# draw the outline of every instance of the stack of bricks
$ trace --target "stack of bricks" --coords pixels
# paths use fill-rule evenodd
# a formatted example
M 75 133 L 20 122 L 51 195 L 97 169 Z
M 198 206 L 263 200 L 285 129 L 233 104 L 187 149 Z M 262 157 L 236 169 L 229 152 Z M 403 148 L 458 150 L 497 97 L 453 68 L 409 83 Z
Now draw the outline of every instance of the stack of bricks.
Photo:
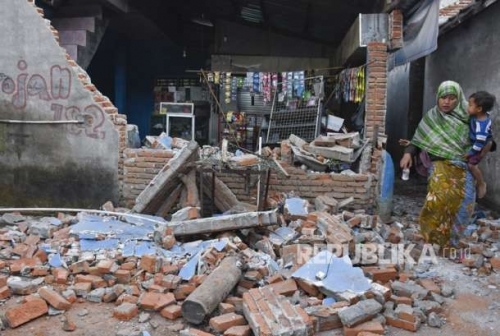
M 367 64 L 367 87 L 366 96 L 365 137 L 368 138 L 373 138 L 375 134 L 375 129 L 378 125 L 378 134 L 383 135 L 385 134 L 385 124 L 387 93 L 387 58 L 388 56 L 386 43 L 374 42 L 368 44 Z
M 132 208 L 135 204 L 135 201 L 137 197 L 148 185 L 169 161 L 170 159 L 174 157 L 174 152 L 171 150 L 147 149 L 129 149 L 124 150 L 124 171 L 123 190 L 122 194 L 124 196 L 122 201 L 126 207 Z
M 67 61 L 73 72 L 76 75 L 83 86 L 91 95 L 97 106 L 101 108 L 113 123 L 117 132 L 119 133 L 119 153 L 118 168 L 117 166 L 120 191 L 120 194 L 122 194 L 124 171 L 123 167 L 124 161 L 123 151 L 127 148 L 127 115 L 119 114 L 118 110 L 114 105 L 109 98 L 105 96 L 92 84 L 91 80 L 86 71 L 84 71 L 65 51 Z M 59 33 L 55 27 L 50 24 L 50 21 L 47 20 L 48 26 L 58 44 L 60 42 L 59 37 Z M 45 18 L 44 10 L 36 6 L 34 0 L 28 0 L 28 3 L 32 4 L 40 15 Z
M 399 49 L 403 47 L 403 15 L 400 9 L 396 9 L 391 12 L 389 16 L 389 46 L 391 50 Z
M 301 169 L 290 165 L 284 162 L 280 162 L 287 172 L 291 177 L 287 178 L 272 171 L 270 181 L 269 192 L 288 193 L 293 192 L 299 196 L 312 202 L 319 195 L 330 193 L 332 197 L 340 201 L 353 196 L 354 202 L 349 205 L 355 208 L 363 209 L 368 206 L 372 205 L 374 192 L 376 184 L 376 179 L 374 175 L 370 174 L 358 174 L 352 175 L 321 173 L 308 173 Z M 218 177 L 230 188 L 240 201 L 250 202 L 251 203 L 255 201 L 257 192 L 256 187 L 251 188 L 249 194 L 245 189 L 246 182 L 243 176 L 236 174 L 217 174 Z
M 293 306 L 283 295 L 277 295 L 269 285 L 261 288 L 254 288 L 243 294 L 243 311 L 246 319 L 255 335 L 266 336 L 295 335 L 300 336 L 313 335 L 313 324 L 312 320 L 304 310 L 299 305 Z

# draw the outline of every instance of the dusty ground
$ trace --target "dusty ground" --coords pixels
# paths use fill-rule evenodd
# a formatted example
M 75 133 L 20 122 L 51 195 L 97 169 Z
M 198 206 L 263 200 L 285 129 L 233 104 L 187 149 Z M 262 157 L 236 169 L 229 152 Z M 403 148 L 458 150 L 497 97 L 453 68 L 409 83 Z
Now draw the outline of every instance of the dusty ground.
M 455 299 L 447 299 L 445 315 L 447 323 L 440 329 L 425 326 L 421 327 L 417 334 L 428 336 L 438 335 L 445 336 L 461 336 L 480 335 L 491 336 L 500 334 L 500 274 L 493 274 L 488 277 L 469 276 L 462 273 L 462 265 L 441 258 L 438 265 L 434 266 L 429 270 L 436 272 L 439 277 L 453 285 L 456 293 Z M 86 336 L 115 336 L 120 331 L 124 331 L 130 328 L 137 330 L 146 330 L 153 336 L 160 335 L 164 336 L 177 335 L 179 329 L 183 323 L 181 319 L 171 322 L 162 317 L 157 313 L 151 313 L 151 320 L 140 324 L 137 317 L 129 322 L 121 322 L 111 317 L 114 304 L 98 304 L 85 302 L 75 304 L 69 312 L 69 317 L 77 324 L 77 329 L 73 332 L 69 333 L 62 330 L 61 316 L 42 317 L 16 329 L 3 330 L 0 335 L 11 336 L 61 336 L 65 335 Z M 398 182 L 395 188 L 395 209 L 396 219 L 402 221 L 416 221 L 421 204 L 425 194 L 425 184 L 410 180 L 404 183 Z M 413 333 L 390 327 L 385 335 L 416 335 Z M 0 313 L 11 305 L 15 305 L 18 297 L 8 301 L 6 305 L 0 307 Z M 343 335 L 342 329 L 320 334 L 324 336 Z M 129 336 L 137 333 L 131 332 L 122 334 Z M 88 313 L 84 316 L 80 316 L 84 311 Z

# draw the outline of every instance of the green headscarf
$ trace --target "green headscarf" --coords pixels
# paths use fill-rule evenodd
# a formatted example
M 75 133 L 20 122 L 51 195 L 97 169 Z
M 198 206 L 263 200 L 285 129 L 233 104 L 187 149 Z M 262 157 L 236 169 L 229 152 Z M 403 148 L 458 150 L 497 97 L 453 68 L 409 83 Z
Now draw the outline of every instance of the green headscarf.
M 437 100 L 447 95 L 455 95 L 458 100 L 458 104 L 453 110 L 448 113 L 444 113 L 439 110 L 438 105 L 428 111 L 421 121 L 411 142 L 416 146 L 435 156 L 452 160 L 463 160 L 463 155 L 468 151 L 470 144 L 468 134 L 468 123 L 469 117 L 467 111 L 468 104 L 461 87 L 458 83 L 451 81 L 445 81 L 438 87 Z

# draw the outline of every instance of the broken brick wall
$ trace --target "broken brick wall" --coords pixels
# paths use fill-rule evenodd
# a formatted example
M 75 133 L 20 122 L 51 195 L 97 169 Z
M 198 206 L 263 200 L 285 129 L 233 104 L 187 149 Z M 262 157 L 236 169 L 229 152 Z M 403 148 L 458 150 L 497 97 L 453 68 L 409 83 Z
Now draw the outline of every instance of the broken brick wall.
M 289 178 L 278 174 L 274 172 L 271 175 L 269 189 L 269 196 L 273 193 L 287 193 L 294 192 L 296 195 L 313 202 L 317 196 L 329 193 L 338 200 L 346 199 L 350 197 L 354 197 L 354 202 L 349 205 L 354 208 L 366 209 L 374 204 L 374 196 L 376 181 L 376 177 L 371 173 L 351 175 L 320 173 L 308 173 L 299 168 L 291 166 L 283 162 L 280 162 L 290 176 Z M 255 203 L 257 190 L 256 186 L 250 185 L 248 189 L 246 187 L 248 183 L 243 176 L 236 174 L 217 174 L 218 177 L 233 191 L 240 201 Z
M 0 181 L 0 204 L 7 206 L 97 207 L 109 200 L 117 201 L 120 190 L 120 179 L 123 173 L 121 152 L 126 146 L 126 117 L 119 114 L 114 105 L 93 86 L 88 76 L 66 53 L 59 45 L 57 32 L 43 16 L 43 11 L 35 6 L 33 1 L 3 1 L 0 10 L 1 23 L 0 36 L 2 43 L 0 50 L 0 119 L 28 122 L 32 123 L 0 123 Z
M 124 150 L 124 174 L 122 198 L 121 202 L 125 207 L 132 208 L 135 204 L 136 197 L 142 192 L 161 170 L 174 156 L 174 152 L 170 150 L 150 149 L 129 149 Z

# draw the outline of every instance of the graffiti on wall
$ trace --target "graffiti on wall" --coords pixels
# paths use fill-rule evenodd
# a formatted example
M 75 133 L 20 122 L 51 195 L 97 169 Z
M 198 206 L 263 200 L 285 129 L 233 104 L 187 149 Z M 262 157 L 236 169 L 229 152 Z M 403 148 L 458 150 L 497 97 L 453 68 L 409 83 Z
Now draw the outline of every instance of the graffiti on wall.
M 53 115 L 54 120 L 83 120 L 83 124 L 69 124 L 68 129 L 71 134 L 78 135 L 84 135 L 91 138 L 100 139 L 104 139 L 106 134 L 102 129 L 105 121 L 105 115 L 103 111 L 99 106 L 94 104 L 83 106 L 68 105 L 67 101 L 70 97 L 72 90 L 72 73 L 69 68 L 56 65 L 52 66 L 48 75 L 44 76 L 38 73 L 30 74 L 28 70 L 28 65 L 26 61 L 20 60 L 17 65 L 19 72 L 16 77 L 12 77 L 0 72 L 0 91 L 9 96 L 12 106 L 17 110 L 22 111 L 26 109 L 28 102 L 33 101 L 41 101 L 52 102 L 50 110 Z

